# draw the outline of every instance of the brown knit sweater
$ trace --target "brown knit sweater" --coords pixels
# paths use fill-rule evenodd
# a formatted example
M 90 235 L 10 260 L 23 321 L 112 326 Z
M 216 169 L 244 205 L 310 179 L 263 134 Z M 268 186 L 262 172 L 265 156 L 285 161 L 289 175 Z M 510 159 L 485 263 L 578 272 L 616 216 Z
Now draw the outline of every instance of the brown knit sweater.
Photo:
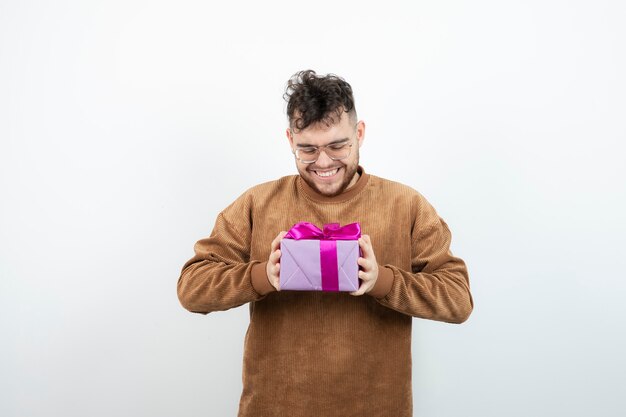
M 243 389 L 238 417 L 342 417 L 357 416 L 380 417 L 412 417 L 411 356 L 411 333 L 412 317 L 456 323 L 465 322 L 473 308 L 465 262 L 450 252 L 451 234 L 446 224 L 422 195 L 407 186 L 367 174 L 359 167 L 360 177 L 357 183 L 341 195 L 331 198 L 320 195 L 296 175 L 252 187 L 219 214 L 211 236 L 195 243 L 195 256 L 184 265 L 177 287 L 180 302 L 189 311 L 206 314 L 250 303 L 250 323 L 245 337 L 243 371 Z M 286 231 L 299 221 L 312 222 L 320 227 L 327 223 L 360 223 L 363 233 L 370 235 L 379 268 L 379 278 L 371 292 L 361 296 L 353 296 L 346 292 L 277 291 L 269 284 L 265 269 L 272 241 L 281 230 Z

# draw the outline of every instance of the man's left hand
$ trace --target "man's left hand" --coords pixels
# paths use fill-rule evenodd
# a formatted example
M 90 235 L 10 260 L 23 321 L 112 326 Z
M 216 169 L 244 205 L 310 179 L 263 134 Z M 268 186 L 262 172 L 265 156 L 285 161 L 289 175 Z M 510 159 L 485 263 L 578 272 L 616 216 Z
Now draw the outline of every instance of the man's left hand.
M 358 264 L 360 266 L 359 277 L 362 281 L 362 282 L 358 290 L 350 293 L 350 295 L 359 296 L 369 292 L 374 286 L 378 277 L 378 266 L 369 235 L 362 235 L 358 242 L 362 252 L 362 257 L 359 257 Z

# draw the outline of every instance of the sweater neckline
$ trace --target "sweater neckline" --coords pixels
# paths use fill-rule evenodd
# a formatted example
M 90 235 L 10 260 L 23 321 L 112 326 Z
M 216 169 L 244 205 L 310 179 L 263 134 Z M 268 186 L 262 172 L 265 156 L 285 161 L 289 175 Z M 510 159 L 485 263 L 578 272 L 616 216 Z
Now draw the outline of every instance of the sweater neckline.
M 332 197 L 326 196 L 321 194 L 307 184 L 299 174 L 297 177 L 297 183 L 301 190 L 311 199 L 318 202 L 331 203 L 344 202 L 352 198 L 361 192 L 367 184 L 370 175 L 364 171 L 363 167 L 359 165 L 357 171 L 359 177 L 356 183 L 351 187 L 340 194 Z

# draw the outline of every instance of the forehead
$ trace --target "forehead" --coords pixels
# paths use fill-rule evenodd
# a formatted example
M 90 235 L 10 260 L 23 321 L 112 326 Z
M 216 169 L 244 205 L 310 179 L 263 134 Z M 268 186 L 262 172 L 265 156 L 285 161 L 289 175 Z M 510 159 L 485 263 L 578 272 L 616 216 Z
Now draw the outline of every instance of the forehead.
M 312 125 L 301 131 L 292 131 L 293 142 L 297 145 L 310 145 L 321 146 L 332 142 L 349 139 L 353 135 L 348 115 L 344 112 L 339 123 L 336 123 L 329 126 L 323 123 L 317 123 Z

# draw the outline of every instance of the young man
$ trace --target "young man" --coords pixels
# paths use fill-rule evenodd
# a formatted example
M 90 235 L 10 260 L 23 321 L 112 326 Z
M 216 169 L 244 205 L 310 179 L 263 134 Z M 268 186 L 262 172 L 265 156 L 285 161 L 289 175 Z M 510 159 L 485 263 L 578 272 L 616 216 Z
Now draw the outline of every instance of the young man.
M 250 322 L 244 344 L 243 385 L 238 417 L 290 416 L 313 417 L 328 416 L 412 417 L 411 356 L 411 331 L 412 317 L 455 323 L 465 322 L 473 308 L 466 264 L 450 252 L 451 235 L 447 225 L 425 198 L 410 187 L 366 173 L 359 164 L 359 150 L 365 137 L 365 123 L 357 119 L 351 85 L 334 75 L 320 76 L 310 70 L 297 73 L 289 80 L 285 96 L 289 125 L 286 135 L 294 155 L 299 175 L 289 176 L 251 188 L 219 214 L 211 236 L 195 243 L 195 256 L 185 264 L 178 282 L 178 298 L 188 311 L 205 314 L 250 303 Z M 279 291 L 280 241 L 291 226 L 304 221 L 321 226 L 330 223 L 346 224 L 359 222 L 364 234 L 358 241 L 363 255 L 358 259 L 360 286 L 355 292 Z

